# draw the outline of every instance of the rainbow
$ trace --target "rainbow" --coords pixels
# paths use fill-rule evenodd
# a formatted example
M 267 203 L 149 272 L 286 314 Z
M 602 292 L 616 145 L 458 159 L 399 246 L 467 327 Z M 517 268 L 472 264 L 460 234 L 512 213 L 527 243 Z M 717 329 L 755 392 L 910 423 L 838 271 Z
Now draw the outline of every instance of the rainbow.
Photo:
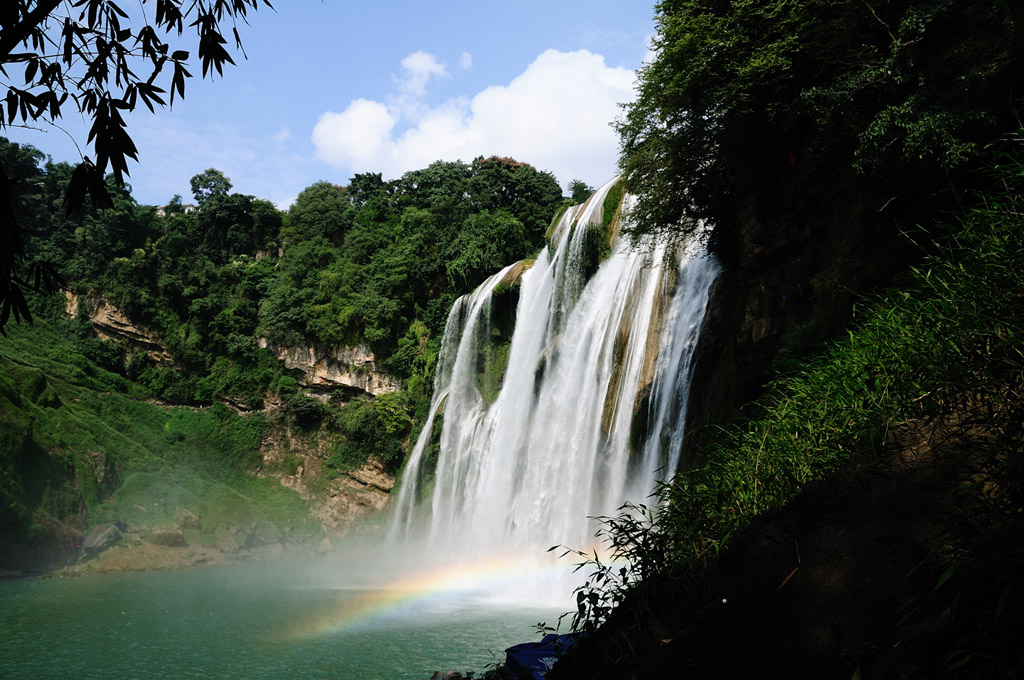
M 520 559 L 494 558 L 473 563 L 462 562 L 401 577 L 378 587 L 344 589 L 344 595 L 308 620 L 290 627 L 283 635 L 285 640 L 337 634 L 358 625 L 372 621 L 434 599 L 477 593 L 485 595 L 513 591 L 514 585 L 527 582 L 571 584 L 581 579 L 571 577 L 576 565 L 553 558 L 542 563 L 527 563 Z M 574 585 L 567 585 L 563 592 L 566 610 L 571 607 L 571 591 Z M 497 600 L 501 595 L 493 595 Z

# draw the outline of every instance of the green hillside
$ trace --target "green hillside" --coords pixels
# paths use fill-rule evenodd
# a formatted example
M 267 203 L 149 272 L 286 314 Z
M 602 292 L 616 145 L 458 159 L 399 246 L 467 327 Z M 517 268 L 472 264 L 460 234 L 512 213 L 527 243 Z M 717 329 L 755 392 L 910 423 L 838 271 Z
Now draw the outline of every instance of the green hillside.
M 199 524 L 183 527 L 183 538 L 190 543 L 215 545 L 219 534 L 232 529 L 253 529 L 253 545 L 284 540 L 300 545 L 322 537 L 319 525 L 309 518 L 304 501 L 273 479 L 253 475 L 261 463 L 260 440 L 271 425 L 260 415 L 239 416 L 220 403 L 204 409 L 147 402 L 146 391 L 122 376 L 98 367 L 83 352 L 83 346 L 100 341 L 87 339 L 77 343 L 43 321 L 30 326 L 12 326 L 0 343 L 0 467 L 4 569 L 30 569 L 54 566 L 78 556 L 83 532 L 91 526 L 116 523 L 125 531 L 148 536 L 162 528 L 179 527 L 185 511 L 199 517 Z

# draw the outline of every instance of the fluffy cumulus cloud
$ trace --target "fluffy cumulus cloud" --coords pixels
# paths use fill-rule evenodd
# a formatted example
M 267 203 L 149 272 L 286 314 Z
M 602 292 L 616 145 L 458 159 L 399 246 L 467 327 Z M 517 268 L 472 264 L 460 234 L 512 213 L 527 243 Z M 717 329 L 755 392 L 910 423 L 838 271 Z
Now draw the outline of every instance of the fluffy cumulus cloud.
M 319 158 L 346 172 L 381 172 L 387 177 L 395 177 L 439 159 L 469 161 L 478 156 L 511 156 L 545 170 L 551 170 L 563 185 L 575 177 L 597 186 L 615 174 L 619 141 L 610 125 L 620 113 L 619 104 L 633 99 L 634 73 L 628 69 L 607 67 L 602 56 L 585 50 L 566 52 L 548 49 L 508 84 L 489 87 L 471 97 L 430 104 L 425 101 L 431 79 L 451 77 L 441 62 L 427 53 L 415 52 L 402 61 L 403 77 L 398 80 L 399 92 L 387 103 L 357 99 L 340 113 L 324 112 L 311 134 Z M 467 69 L 472 63 L 467 54 L 458 67 Z
M 389 141 L 398 119 L 398 114 L 384 104 L 364 99 L 356 99 L 341 113 L 328 112 L 322 115 L 314 128 L 312 137 L 318 156 L 334 165 L 354 167 L 360 172 L 371 166 L 391 151 Z

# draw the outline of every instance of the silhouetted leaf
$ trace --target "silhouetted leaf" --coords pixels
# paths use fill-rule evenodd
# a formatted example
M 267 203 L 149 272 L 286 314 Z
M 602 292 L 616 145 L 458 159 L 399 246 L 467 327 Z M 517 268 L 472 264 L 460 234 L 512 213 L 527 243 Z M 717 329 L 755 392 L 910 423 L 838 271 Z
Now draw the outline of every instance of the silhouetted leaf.
M 0 331 L 2 331 L 12 314 L 16 322 L 23 320 L 31 324 L 33 320 L 28 305 L 21 290 L 17 286 L 13 285 L 8 288 L 2 304 L 2 311 L 0 311 Z
M 93 166 L 86 160 L 76 166 L 72 174 L 65 193 L 64 202 L 65 216 L 68 217 L 83 204 L 88 185 L 89 168 Z

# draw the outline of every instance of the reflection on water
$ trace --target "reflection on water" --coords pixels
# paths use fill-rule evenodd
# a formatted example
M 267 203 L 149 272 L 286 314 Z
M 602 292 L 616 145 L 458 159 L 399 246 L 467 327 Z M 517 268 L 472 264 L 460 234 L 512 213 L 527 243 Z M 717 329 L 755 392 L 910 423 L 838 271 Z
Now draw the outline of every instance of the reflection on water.
M 434 670 L 480 670 L 504 657 L 504 647 L 537 638 L 532 626 L 540 621 L 555 622 L 559 609 L 498 604 L 474 592 L 431 592 L 414 597 L 391 588 L 349 588 L 342 577 L 331 582 L 310 578 L 308 570 L 264 567 L 237 567 L 186 572 L 159 572 L 0 582 L 0 678 L 339 678 L 395 680 L 426 680 Z

